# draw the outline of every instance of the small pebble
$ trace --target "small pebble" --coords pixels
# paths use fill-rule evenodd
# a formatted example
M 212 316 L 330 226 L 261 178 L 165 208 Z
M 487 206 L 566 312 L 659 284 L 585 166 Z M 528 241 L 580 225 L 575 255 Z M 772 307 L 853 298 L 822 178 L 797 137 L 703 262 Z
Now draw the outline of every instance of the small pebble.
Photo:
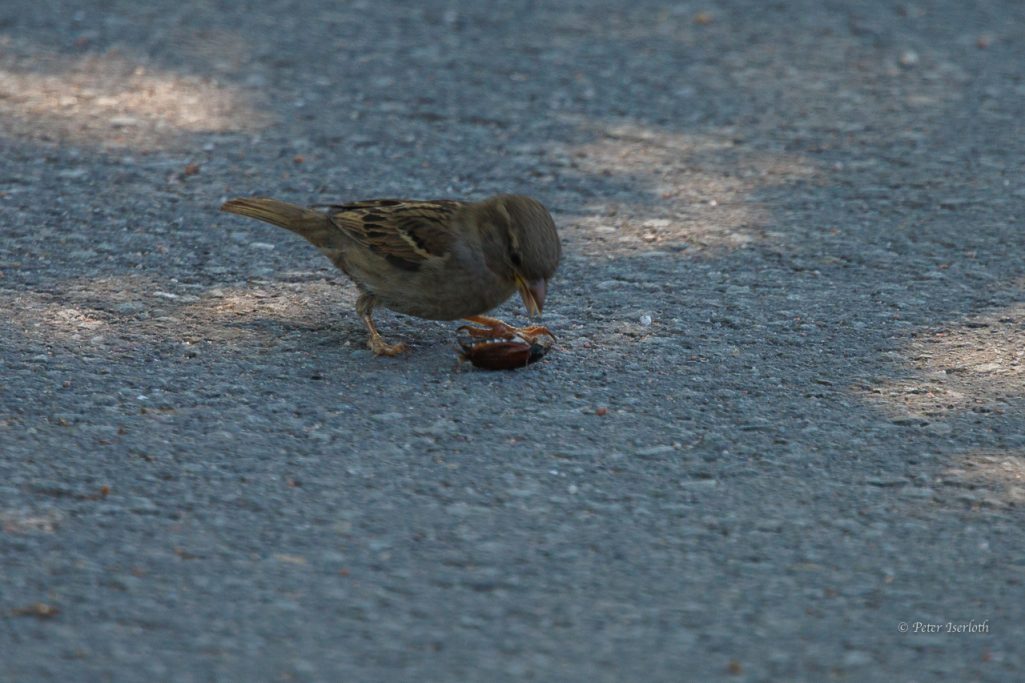
M 918 54 L 912 50 L 906 50 L 899 56 L 899 63 L 905 67 L 912 67 L 918 64 L 919 60 Z
M 933 434 L 943 436 L 951 434 L 953 432 L 953 428 L 950 424 L 942 422 L 932 422 L 925 426 L 925 430 Z

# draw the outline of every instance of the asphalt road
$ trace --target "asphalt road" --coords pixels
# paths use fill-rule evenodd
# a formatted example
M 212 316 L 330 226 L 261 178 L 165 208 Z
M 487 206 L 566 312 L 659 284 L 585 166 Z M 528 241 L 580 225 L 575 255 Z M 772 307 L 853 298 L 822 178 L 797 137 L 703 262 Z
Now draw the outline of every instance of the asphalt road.
M 1025 5 L 1016 0 L 897 2 L 719 0 L 707 3 L 426 0 L 421 2 L 4 0 L 0 23 L 0 681 L 41 681 L 1021 681 L 1025 675 L 1025 254 L 1022 227 L 1025 210 Z M 385 336 L 412 343 L 407 357 L 381 360 L 367 352 L 352 285 L 310 246 L 286 231 L 216 212 L 225 197 L 262 193 L 301 203 L 387 196 L 480 198 L 499 191 L 532 194 L 554 211 L 566 254 L 544 317 L 560 342 L 544 362 L 509 374 L 456 369 L 453 325 L 382 314 Z M 514 301 L 498 313 L 523 321 Z

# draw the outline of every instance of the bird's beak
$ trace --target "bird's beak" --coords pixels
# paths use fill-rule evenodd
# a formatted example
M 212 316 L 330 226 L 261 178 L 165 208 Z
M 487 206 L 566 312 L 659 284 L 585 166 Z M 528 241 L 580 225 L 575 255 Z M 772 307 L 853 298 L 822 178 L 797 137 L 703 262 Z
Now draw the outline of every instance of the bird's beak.
M 543 278 L 530 282 L 527 281 L 522 277 L 517 274 L 516 279 L 520 295 L 529 315 L 532 317 L 541 315 L 546 293 L 546 282 Z

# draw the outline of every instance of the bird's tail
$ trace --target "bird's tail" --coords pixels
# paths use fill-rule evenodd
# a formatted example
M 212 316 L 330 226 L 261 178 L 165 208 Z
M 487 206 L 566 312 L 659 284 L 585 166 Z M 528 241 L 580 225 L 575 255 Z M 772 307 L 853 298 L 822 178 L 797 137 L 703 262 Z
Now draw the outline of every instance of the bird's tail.
M 288 229 L 304 237 L 319 248 L 330 247 L 330 237 L 334 231 L 329 218 L 324 213 L 270 198 L 254 197 L 230 199 L 221 206 L 220 210 L 254 218 Z

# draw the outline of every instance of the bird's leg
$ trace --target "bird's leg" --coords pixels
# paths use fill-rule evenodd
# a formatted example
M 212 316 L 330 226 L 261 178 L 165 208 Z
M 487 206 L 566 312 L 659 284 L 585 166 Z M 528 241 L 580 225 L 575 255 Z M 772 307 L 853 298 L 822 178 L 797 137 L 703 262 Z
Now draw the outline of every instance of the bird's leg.
M 477 327 L 469 325 L 464 325 L 458 328 L 460 332 L 465 330 L 470 336 L 477 338 L 493 337 L 496 338 L 508 338 L 516 335 L 516 329 L 501 320 L 487 316 L 480 315 L 463 318 L 465 320 L 485 327 Z
M 498 319 L 488 316 L 478 315 L 465 317 L 463 319 L 484 327 L 479 327 L 468 325 L 464 325 L 458 328 L 459 331 L 466 331 L 472 338 L 494 338 L 505 339 L 517 336 L 528 342 L 532 342 L 541 335 L 546 335 L 554 339 L 556 338 L 546 326 L 532 326 L 521 328 L 513 327 Z
M 390 344 L 385 341 L 378 331 L 372 317 L 374 302 L 372 295 L 362 293 L 356 303 L 356 309 L 367 327 L 369 332 L 368 346 L 375 355 L 396 356 L 407 350 L 405 343 Z
M 369 331 L 368 347 L 372 350 L 375 355 L 396 356 L 408 350 L 406 344 L 401 342 L 394 344 L 390 344 L 385 341 L 376 328 L 372 318 L 369 314 L 364 314 L 362 318 Z

